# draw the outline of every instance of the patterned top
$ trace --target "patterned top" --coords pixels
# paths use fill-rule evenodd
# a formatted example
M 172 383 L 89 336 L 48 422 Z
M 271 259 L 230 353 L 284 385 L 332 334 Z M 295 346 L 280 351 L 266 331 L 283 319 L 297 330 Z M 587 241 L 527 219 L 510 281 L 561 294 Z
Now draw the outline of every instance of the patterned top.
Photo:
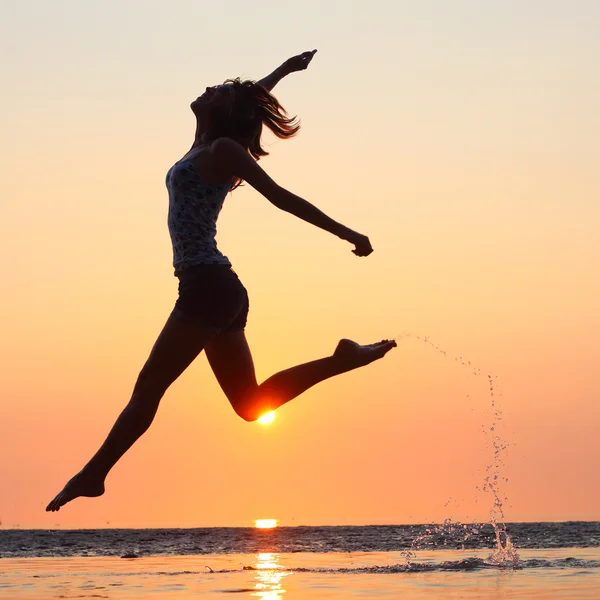
M 180 274 L 185 268 L 200 264 L 216 264 L 231 265 L 230 261 L 217 248 L 216 239 L 216 221 L 232 184 L 208 184 L 199 175 L 191 159 L 185 159 L 172 166 L 167 173 L 166 181 L 169 197 L 168 226 L 173 248 L 173 264 L 176 275 Z

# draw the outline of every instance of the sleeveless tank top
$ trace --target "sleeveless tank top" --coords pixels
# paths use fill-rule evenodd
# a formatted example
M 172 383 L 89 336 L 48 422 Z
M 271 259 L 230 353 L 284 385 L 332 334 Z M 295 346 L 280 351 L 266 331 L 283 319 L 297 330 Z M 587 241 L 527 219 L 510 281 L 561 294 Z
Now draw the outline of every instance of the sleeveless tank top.
M 203 264 L 216 264 L 231 265 L 230 261 L 218 250 L 216 242 L 216 222 L 232 183 L 222 184 L 209 184 L 202 179 L 194 166 L 193 159 L 184 159 L 171 167 L 166 176 L 166 184 L 169 197 L 168 226 L 173 248 L 173 265 L 177 276 L 187 267 Z

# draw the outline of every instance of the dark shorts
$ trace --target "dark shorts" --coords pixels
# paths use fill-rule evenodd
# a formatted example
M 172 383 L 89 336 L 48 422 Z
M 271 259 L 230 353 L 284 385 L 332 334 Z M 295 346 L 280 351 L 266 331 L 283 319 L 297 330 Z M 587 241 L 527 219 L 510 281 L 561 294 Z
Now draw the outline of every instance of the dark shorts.
M 244 330 L 248 316 L 249 304 L 247 291 L 232 268 L 227 265 L 212 265 L 208 264 L 189 267 L 177 275 L 179 279 L 179 294 L 172 313 L 176 317 L 198 324 L 212 332 L 219 333 Z

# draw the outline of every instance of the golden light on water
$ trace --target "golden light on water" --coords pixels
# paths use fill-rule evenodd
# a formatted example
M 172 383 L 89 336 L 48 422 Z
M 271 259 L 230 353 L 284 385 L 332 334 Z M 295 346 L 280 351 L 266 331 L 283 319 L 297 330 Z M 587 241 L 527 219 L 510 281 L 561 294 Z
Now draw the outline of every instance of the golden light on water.
M 283 586 L 282 581 L 291 572 L 282 569 L 279 560 L 279 555 L 274 553 L 261 553 L 257 555 L 256 570 L 256 582 L 254 590 L 250 595 L 265 600 L 281 600 L 286 591 Z
M 256 520 L 255 521 L 255 527 L 257 528 L 266 529 L 273 528 L 277 527 L 277 520 L 275 519 L 258 519 Z
M 263 424 L 269 424 L 273 422 L 275 418 L 275 413 L 274 411 L 270 411 L 258 418 L 258 421 Z

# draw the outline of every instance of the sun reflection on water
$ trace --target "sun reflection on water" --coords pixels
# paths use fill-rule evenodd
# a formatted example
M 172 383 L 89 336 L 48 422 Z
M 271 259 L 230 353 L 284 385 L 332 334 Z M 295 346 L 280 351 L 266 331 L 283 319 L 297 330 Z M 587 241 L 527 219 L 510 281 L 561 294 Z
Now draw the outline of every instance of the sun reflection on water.
M 283 587 L 282 581 L 290 572 L 283 570 L 279 562 L 280 558 L 279 554 L 275 553 L 261 553 L 257 555 L 257 561 L 255 565 L 257 581 L 255 585 L 255 591 L 249 595 L 267 600 L 280 600 L 286 591 Z

